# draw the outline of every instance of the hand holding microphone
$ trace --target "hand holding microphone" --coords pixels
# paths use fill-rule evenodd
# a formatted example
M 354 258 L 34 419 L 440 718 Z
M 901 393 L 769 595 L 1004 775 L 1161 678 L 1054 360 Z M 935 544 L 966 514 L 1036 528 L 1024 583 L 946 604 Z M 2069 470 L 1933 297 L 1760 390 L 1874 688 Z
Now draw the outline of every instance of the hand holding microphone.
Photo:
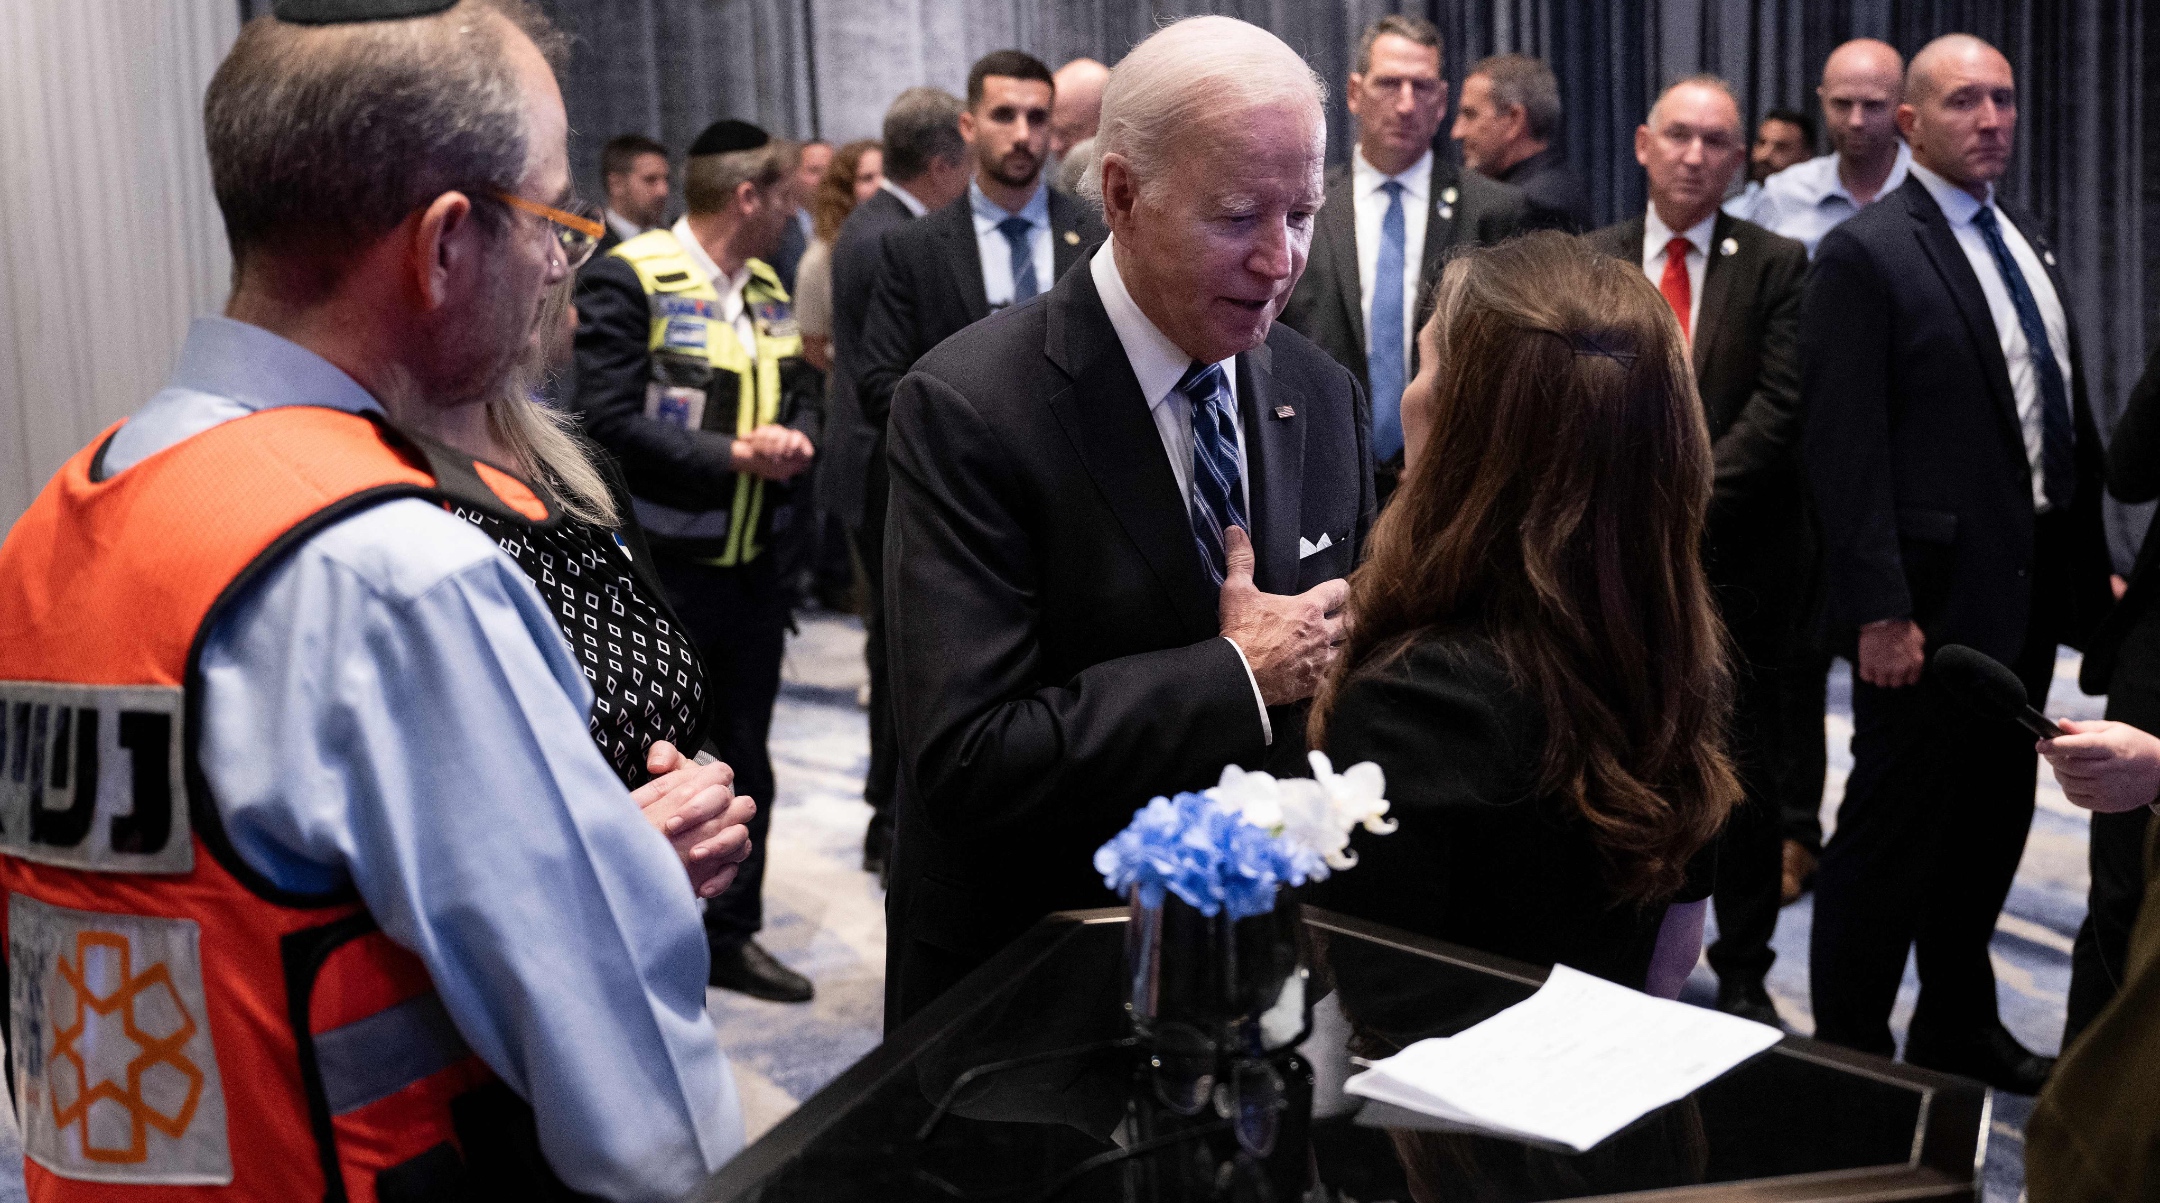
M 1960 645 L 1946 645 L 1934 655 L 1933 666 L 1938 679 L 1979 712 L 2018 722 L 2040 738 L 2036 751 L 2048 761 L 2067 798 L 2079 807 L 2103 813 L 2118 813 L 2154 803 L 2160 796 L 2160 738 L 2123 723 L 2106 721 L 2048 720 L 2030 705 L 2026 689 L 2011 670 L 1979 651 Z

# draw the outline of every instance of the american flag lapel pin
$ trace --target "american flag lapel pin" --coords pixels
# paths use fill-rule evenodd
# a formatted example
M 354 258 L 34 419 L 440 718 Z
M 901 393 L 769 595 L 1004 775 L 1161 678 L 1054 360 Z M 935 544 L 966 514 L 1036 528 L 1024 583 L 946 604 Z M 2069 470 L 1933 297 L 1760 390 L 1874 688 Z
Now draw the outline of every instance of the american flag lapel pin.
M 1274 408 L 1273 413 L 1277 419 L 1288 419 L 1295 416 L 1295 412 L 1294 407 L 1287 405 L 1281 405 Z

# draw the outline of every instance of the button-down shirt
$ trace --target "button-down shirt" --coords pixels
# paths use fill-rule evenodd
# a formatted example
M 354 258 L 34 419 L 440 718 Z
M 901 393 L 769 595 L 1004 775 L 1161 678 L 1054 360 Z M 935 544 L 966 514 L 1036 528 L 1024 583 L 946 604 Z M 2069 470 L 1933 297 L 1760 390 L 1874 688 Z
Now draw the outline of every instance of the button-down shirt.
M 1429 149 L 1413 166 L 1394 176 L 1383 176 L 1358 149 L 1353 153 L 1352 176 L 1362 313 L 1367 334 L 1367 353 L 1371 350 L 1371 321 L 1382 226 L 1390 198 L 1382 187 L 1390 181 L 1400 184 L 1405 236 L 1402 313 L 1404 330 L 1401 345 L 1404 350 L 1406 374 L 1410 349 L 1415 344 L 1415 310 L 1430 201 L 1433 154 Z
M 691 230 L 687 216 L 676 222 L 671 231 L 684 248 L 692 263 L 706 276 L 720 296 L 716 306 L 716 314 L 729 324 L 745 354 L 754 359 L 756 355 L 755 328 L 745 302 L 744 290 L 751 276 L 748 261 L 732 275 L 723 274 Z
M 1048 291 L 1055 279 L 1047 181 L 1043 179 L 1021 211 L 1011 212 L 991 200 L 972 178 L 967 187 L 978 243 L 986 299 L 993 310 L 1014 302 L 1014 276 L 1010 244 L 998 224 L 1015 216 L 1029 222 L 1028 238 L 1038 294 Z
M 1138 381 L 1176 481 L 1185 511 L 1190 514 L 1194 447 L 1190 400 L 1175 387 L 1194 361 L 1149 319 L 1130 293 L 1115 262 L 1114 236 L 1097 251 L 1090 263 L 1090 273 L 1108 317 Z M 1221 361 L 1231 400 L 1240 484 L 1248 517 L 1252 512 L 1243 418 L 1237 404 L 1235 358 Z M 1238 653 L 1250 677 L 1266 743 L 1272 744 L 1272 725 L 1257 683 L 1240 647 Z
M 1985 203 L 1926 167 L 1914 162 L 1911 170 L 1941 209 L 1984 292 L 2008 372 L 2029 465 L 2036 512 L 2047 512 L 2042 456 L 2043 434 L 2039 379 L 2032 363 L 2032 352 L 2008 288 L 1983 234 L 1972 221 L 1983 208 L 1993 209 L 2002 238 L 2034 298 L 2065 386 L 2065 403 L 2069 401 L 2074 380 L 2069 352 L 2067 315 L 2041 259 L 2016 226 L 1995 205 L 1992 185 Z
M 1717 215 L 1716 210 L 1686 231 L 1672 231 L 1661 218 L 1654 202 L 1647 206 L 1642 265 L 1653 285 L 1661 285 L 1666 265 L 1668 244 L 1675 236 L 1685 238 L 1689 244 L 1685 265 L 1690 288 L 1687 330 L 1692 341 L 1697 331 L 1711 239 Z
M 206 636 L 201 655 L 200 764 L 237 855 L 281 888 L 309 893 L 353 885 L 387 936 L 422 959 L 461 1037 L 536 1113 L 542 1151 L 574 1190 L 612 1198 L 681 1198 L 743 1144 L 736 1089 L 705 1010 L 707 953 L 696 907 L 677 855 L 643 818 L 594 744 L 587 723 L 593 696 L 551 610 L 516 564 L 474 526 L 421 499 L 379 504 L 327 526 L 248 587 Z M 346 374 L 306 349 L 261 329 L 219 317 L 196 321 L 169 382 L 113 438 L 103 464 L 112 473 L 225 420 L 292 403 L 380 413 L 378 403 Z
M 898 198 L 914 217 L 923 217 L 928 211 L 928 207 L 910 192 L 888 177 L 881 180 L 880 189 Z
M 1752 220 L 1780 235 L 1803 242 L 1811 258 L 1822 236 L 1862 208 L 1838 173 L 1838 157 L 1835 153 L 1804 161 L 1773 175 L 1764 183 L 1763 195 Z M 1878 200 L 1902 185 L 1913 162 L 1909 148 L 1901 140 L 1892 169 L 1875 196 Z
M 1763 182 L 1750 179 L 1746 181 L 1740 191 L 1729 197 L 1720 207 L 1726 214 L 1735 218 L 1759 223 L 1757 219 L 1763 195 Z

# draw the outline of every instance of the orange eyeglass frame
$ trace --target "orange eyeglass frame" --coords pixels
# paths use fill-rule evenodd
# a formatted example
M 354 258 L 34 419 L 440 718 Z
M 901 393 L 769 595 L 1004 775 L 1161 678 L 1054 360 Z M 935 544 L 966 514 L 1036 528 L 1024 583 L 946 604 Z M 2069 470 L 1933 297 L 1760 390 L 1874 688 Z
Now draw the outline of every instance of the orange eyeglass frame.
M 506 192 L 496 191 L 493 197 L 505 204 L 546 219 L 595 239 L 602 237 L 606 231 L 602 222 L 578 215 L 558 208 L 525 199 Z

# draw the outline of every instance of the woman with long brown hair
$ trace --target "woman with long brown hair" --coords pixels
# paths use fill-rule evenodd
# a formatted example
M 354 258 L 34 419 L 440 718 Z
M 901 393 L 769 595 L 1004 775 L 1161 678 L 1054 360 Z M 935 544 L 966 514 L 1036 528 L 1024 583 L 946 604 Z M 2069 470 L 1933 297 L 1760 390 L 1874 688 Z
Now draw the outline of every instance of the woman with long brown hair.
M 831 253 L 841 227 L 856 205 L 877 191 L 882 179 L 882 145 L 874 140 L 857 140 L 838 148 L 812 199 L 813 236 L 797 269 L 794 310 L 802 337 L 805 357 L 821 371 L 830 372 L 832 365 L 832 274 Z
M 1373 759 L 1385 770 L 1398 833 L 1358 839 L 1361 868 L 1329 879 L 1314 900 L 1336 909 L 1525 961 L 1568 964 L 1631 986 L 1675 994 L 1698 950 L 1712 839 L 1740 792 L 1722 744 L 1729 689 L 1723 636 L 1699 558 L 1713 465 L 1684 341 L 1669 308 L 1641 273 L 1564 235 L 1541 233 L 1462 256 L 1445 269 L 1434 316 L 1421 333 L 1421 368 L 1402 399 L 1408 458 L 1401 488 L 1373 532 L 1371 558 L 1351 577 L 1351 627 L 1342 659 L 1315 701 L 1310 733 L 1341 764 Z

